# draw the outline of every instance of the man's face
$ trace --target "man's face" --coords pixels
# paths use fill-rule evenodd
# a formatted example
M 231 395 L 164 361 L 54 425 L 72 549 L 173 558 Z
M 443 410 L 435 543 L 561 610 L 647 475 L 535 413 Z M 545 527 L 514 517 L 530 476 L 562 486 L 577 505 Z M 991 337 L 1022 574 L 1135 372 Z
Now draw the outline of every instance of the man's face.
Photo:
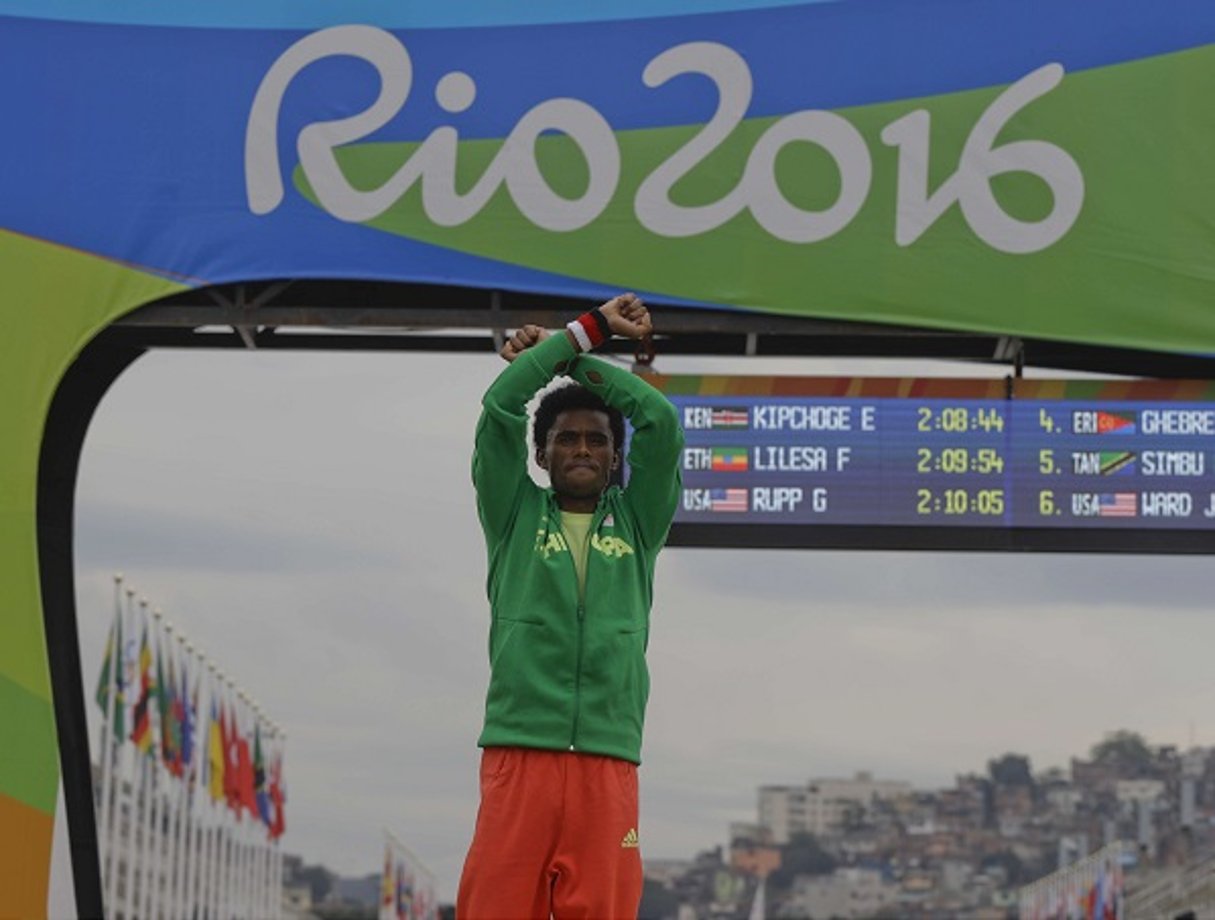
M 606 488 L 611 474 L 618 464 L 619 458 L 613 442 L 609 419 L 606 413 L 590 409 L 571 409 L 558 414 L 548 434 L 544 448 L 537 451 L 537 460 L 540 466 L 548 471 L 554 491 L 561 497 L 578 500 L 596 501 Z

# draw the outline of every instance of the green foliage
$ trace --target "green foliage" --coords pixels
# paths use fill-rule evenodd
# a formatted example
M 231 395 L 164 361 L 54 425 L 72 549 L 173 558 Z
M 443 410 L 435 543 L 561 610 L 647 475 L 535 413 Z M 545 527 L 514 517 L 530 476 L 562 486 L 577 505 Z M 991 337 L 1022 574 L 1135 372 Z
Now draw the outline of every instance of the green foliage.
M 680 903 L 679 898 L 660 883 L 652 879 L 647 878 L 644 882 L 643 892 L 638 915 L 638 920 L 673 920 L 678 914 Z
M 813 835 L 806 833 L 800 833 L 793 836 L 788 844 L 781 848 L 782 859 L 780 868 L 773 872 L 769 879 L 771 886 L 776 889 L 787 890 L 792 886 L 793 880 L 797 875 L 819 875 L 830 874 L 836 867 L 836 861 L 828 852 L 821 847 Z
M 1090 758 L 1097 763 L 1137 768 L 1146 768 L 1151 766 L 1153 759 L 1152 751 L 1143 736 L 1135 732 L 1127 730 L 1118 730 L 1107 734 L 1103 740 L 1093 745 L 1090 752 Z
M 989 761 L 988 766 L 989 774 L 994 784 L 1004 786 L 1022 786 L 1033 787 L 1034 783 L 1029 756 L 1011 753 L 1007 753 L 999 758 Z

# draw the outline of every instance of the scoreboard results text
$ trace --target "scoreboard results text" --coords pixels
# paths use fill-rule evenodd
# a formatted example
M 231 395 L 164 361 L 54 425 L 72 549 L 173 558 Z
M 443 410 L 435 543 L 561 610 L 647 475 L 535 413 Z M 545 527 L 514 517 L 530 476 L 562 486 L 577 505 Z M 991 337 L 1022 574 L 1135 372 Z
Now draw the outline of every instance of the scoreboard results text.
M 1215 537 L 1215 385 L 1205 381 L 1066 381 L 857 378 L 762 378 L 664 377 L 657 380 L 677 408 L 686 437 L 681 461 L 683 486 L 675 525 L 716 525 L 893 528 L 910 535 L 919 527 L 1020 531 L 1205 532 Z

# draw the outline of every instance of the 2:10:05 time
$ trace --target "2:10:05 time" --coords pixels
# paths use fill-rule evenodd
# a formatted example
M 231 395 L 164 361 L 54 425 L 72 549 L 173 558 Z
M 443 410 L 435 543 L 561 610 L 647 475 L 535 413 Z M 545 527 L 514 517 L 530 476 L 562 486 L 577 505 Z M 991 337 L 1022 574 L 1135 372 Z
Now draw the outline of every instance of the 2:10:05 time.
M 998 474 L 1004 471 L 1004 461 L 999 451 L 994 448 L 980 448 L 973 450 L 959 447 L 936 450 L 922 447 L 918 448 L 917 471 L 921 473 L 935 473 L 958 474 L 968 473 L 987 474 Z
M 917 490 L 917 513 L 922 515 L 943 514 L 947 515 L 974 514 L 989 516 L 1003 515 L 1005 506 L 1004 489 L 985 489 L 972 492 L 961 488 L 946 489 L 939 492 L 922 488 Z

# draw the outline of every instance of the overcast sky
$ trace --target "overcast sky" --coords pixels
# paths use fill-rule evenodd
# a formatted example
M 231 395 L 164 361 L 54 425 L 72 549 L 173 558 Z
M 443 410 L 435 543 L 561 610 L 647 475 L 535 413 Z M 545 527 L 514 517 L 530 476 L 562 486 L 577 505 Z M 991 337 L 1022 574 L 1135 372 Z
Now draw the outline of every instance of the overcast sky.
M 116 570 L 235 678 L 288 733 L 286 850 L 350 875 L 378 872 L 384 826 L 403 839 L 436 874 L 442 899 L 453 898 L 477 803 L 477 739 L 487 678 L 485 561 L 467 469 L 480 395 L 502 365 L 493 355 L 157 351 L 141 359 L 118 380 L 95 415 L 83 451 L 77 505 L 77 598 L 85 686 L 94 686 L 111 613 Z M 643 855 L 680 858 L 725 841 L 728 822 L 755 820 L 756 787 L 866 771 L 926 788 L 942 787 L 1008 750 L 1030 755 L 1036 769 L 1065 764 L 1113 728 L 1137 729 L 1153 743 L 1215 743 L 1215 689 L 1209 678 L 1215 623 L 1209 607 L 1215 575 L 1207 558 L 666 549 L 659 561 L 649 659 L 653 679 L 641 773 Z M 943 365 L 659 358 L 664 372 L 1002 374 L 1001 370 Z

